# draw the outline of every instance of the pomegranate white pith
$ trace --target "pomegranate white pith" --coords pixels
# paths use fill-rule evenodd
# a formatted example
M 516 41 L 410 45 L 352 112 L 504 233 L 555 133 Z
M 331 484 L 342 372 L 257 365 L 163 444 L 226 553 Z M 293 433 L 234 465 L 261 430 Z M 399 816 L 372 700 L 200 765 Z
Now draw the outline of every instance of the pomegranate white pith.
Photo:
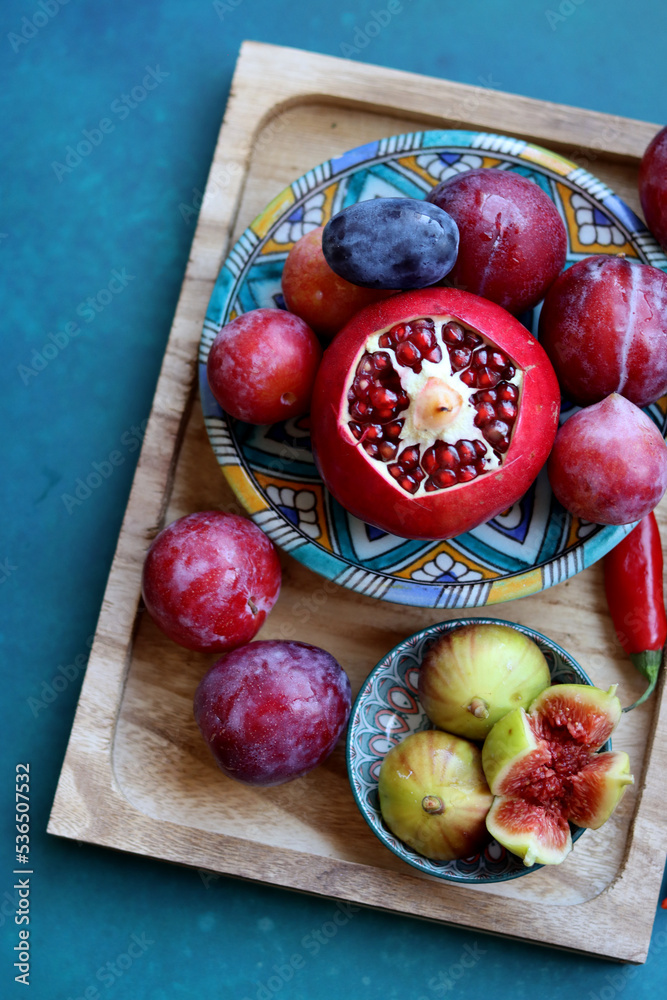
M 510 443 L 519 408 L 523 373 L 511 357 L 478 331 L 463 325 L 455 316 L 417 317 L 373 334 L 361 348 L 342 402 L 341 425 L 387 481 L 415 497 L 467 483 L 483 474 L 500 468 Z

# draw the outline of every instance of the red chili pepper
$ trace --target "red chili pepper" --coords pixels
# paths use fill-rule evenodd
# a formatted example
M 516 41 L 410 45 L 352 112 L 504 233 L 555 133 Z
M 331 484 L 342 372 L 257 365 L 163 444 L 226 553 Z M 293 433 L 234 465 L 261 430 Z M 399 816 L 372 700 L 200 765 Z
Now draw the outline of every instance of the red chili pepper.
M 662 657 L 662 650 L 667 638 L 667 619 L 663 594 L 663 555 L 659 530 L 654 514 L 650 513 L 604 558 L 605 591 L 612 619 L 619 641 L 640 673 L 648 680 L 649 685 L 642 697 L 625 711 L 635 707 L 645 701 L 655 688 Z

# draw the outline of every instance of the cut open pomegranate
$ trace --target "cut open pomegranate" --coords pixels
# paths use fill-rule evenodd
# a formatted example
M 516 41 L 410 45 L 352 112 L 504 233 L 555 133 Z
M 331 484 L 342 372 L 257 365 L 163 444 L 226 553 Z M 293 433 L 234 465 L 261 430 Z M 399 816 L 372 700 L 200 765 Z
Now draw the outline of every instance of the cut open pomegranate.
M 470 529 L 510 506 L 525 492 L 546 459 L 555 435 L 559 409 L 559 392 L 554 372 L 543 350 L 526 329 L 504 309 L 478 297 L 452 289 L 432 289 L 402 294 L 361 311 L 341 332 L 325 353 L 313 394 L 312 427 L 316 459 L 326 485 L 347 510 L 366 521 L 394 534 L 415 538 L 445 538 Z

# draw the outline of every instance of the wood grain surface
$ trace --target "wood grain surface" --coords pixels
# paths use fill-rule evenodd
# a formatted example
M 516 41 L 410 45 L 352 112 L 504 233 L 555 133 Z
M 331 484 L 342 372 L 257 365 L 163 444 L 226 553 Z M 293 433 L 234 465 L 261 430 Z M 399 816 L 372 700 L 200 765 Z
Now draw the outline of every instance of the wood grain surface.
M 419 916 L 635 962 L 645 960 L 667 850 L 663 781 L 667 760 L 667 700 L 662 689 L 649 703 L 622 718 L 613 746 L 629 753 L 636 782 L 611 820 L 600 831 L 587 831 L 565 863 L 511 882 L 471 888 L 441 882 L 410 869 L 380 844 L 357 811 L 347 780 L 342 742 L 324 766 L 293 783 L 269 789 L 253 789 L 226 779 L 216 767 L 191 718 L 194 687 L 215 657 L 190 653 L 166 640 L 144 613 L 140 601 L 140 574 L 146 547 L 164 525 L 182 514 L 213 507 L 241 513 L 208 444 L 195 389 L 197 348 L 209 296 L 229 245 L 280 190 L 310 167 L 363 142 L 420 127 L 458 125 L 523 137 L 569 156 L 602 178 L 637 211 L 636 178 L 638 159 L 658 126 L 273 46 L 243 44 L 130 497 L 49 824 L 52 833 L 204 868 Z M 298 638 L 327 648 L 345 666 L 356 692 L 373 665 L 406 634 L 453 614 L 380 602 L 341 589 L 283 555 L 283 590 L 260 638 Z M 601 687 L 617 682 L 624 704 L 638 697 L 644 685 L 616 642 L 605 605 L 600 565 L 595 567 L 541 594 L 493 608 L 492 615 L 536 627 L 565 647 Z M 664 534 L 667 522 L 667 505 L 656 511 Z

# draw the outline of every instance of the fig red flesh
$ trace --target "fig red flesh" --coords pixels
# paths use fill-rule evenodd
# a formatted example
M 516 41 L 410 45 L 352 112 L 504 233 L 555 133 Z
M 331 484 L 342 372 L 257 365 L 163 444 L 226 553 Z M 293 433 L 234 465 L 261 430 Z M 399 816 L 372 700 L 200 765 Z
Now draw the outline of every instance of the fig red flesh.
M 494 726 L 484 744 L 482 756 L 484 769 L 492 793 L 497 796 L 487 817 L 487 826 L 492 835 L 509 850 L 523 858 L 526 865 L 561 863 L 572 848 L 568 819 L 577 825 L 598 828 L 607 820 L 619 802 L 627 785 L 632 782 L 627 754 L 619 752 L 596 753 L 610 736 L 621 716 L 621 706 L 613 688 L 606 692 L 588 685 L 565 684 L 548 687 L 533 702 L 528 713 L 522 708 L 514 709 Z

